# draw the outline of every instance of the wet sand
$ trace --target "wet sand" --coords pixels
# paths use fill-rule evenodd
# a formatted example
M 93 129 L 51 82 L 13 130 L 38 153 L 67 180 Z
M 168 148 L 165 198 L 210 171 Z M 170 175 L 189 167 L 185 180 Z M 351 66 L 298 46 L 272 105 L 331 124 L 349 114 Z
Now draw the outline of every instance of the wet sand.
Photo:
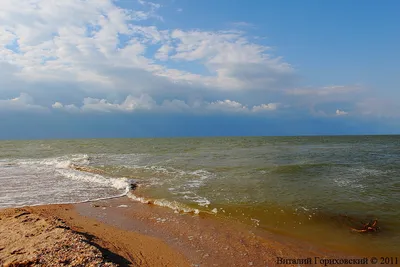
M 121 266 L 263 266 L 300 266 L 296 264 L 277 264 L 277 258 L 292 259 L 301 259 L 312 257 L 314 266 L 323 266 L 314 262 L 314 257 L 337 259 L 363 258 L 352 255 L 346 255 L 336 252 L 324 250 L 304 242 L 273 234 L 264 233 L 260 234 L 257 229 L 237 223 L 216 218 L 211 215 L 202 215 L 178 214 L 169 209 L 152 205 L 148 205 L 133 201 L 125 197 L 121 198 L 70 205 L 49 205 L 7 210 L 11 215 L 6 215 L 4 211 L 0 212 L 0 223 L 2 238 L 0 245 L 0 263 L 21 262 L 25 261 L 34 254 L 35 243 L 42 242 L 43 238 L 34 241 L 32 236 L 22 236 L 18 239 L 13 238 L 15 231 L 21 227 L 25 229 L 35 228 L 35 224 L 14 220 L 8 221 L 7 216 L 14 218 L 17 214 L 12 212 L 29 212 L 36 219 L 46 221 L 51 229 L 57 222 L 63 225 L 62 231 L 55 232 L 53 236 L 44 239 L 51 243 L 41 243 L 45 247 L 52 247 L 55 241 L 64 238 L 66 233 L 73 234 L 82 239 L 83 243 L 89 245 L 89 249 L 97 256 L 95 266 L 99 266 L 99 260 L 104 264 L 111 262 Z M 24 246 L 29 241 L 33 251 L 14 257 L 10 257 L 10 244 Z M 69 263 L 64 266 L 81 266 Z M 70 253 L 76 254 L 81 252 L 71 250 Z M 60 262 L 53 266 L 63 266 Z M 101 260 L 98 256 L 100 251 L 102 255 Z M 93 254 L 87 259 L 89 263 Z

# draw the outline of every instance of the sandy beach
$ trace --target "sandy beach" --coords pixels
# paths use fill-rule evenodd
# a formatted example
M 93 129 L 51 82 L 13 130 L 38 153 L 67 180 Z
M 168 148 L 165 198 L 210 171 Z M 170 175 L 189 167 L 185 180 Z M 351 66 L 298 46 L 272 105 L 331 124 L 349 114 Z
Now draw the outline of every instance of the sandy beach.
M 218 267 L 400 266 L 400 65 L 400 14 L 400 1 L 352 0 L 333 1 L 129 0 L 0 0 L 0 203 L 0 267 L 29 266 L 53 266 Z
M 49 205 L 1 210 L 0 215 L 0 264 L 4 266 L 283 266 L 277 263 L 277 258 L 298 259 L 319 257 L 334 258 L 363 258 L 324 250 L 303 242 L 272 234 L 258 233 L 256 229 L 232 222 L 214 218 L 210 216 L 195 216 L 187 214 L 178 214 L 168 209 L 152 205 L 147 205 L 122 198 L 70 205 Z M 282 264 L 286 266 L 298 266 L 298 264 Z M 322 264 L 312 264 L 317 266 Z

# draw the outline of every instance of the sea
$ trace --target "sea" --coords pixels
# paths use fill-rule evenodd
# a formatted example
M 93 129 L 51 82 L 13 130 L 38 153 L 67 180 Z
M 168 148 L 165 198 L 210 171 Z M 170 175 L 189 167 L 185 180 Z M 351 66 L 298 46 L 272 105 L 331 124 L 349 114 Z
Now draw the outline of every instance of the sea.
M 76 203 L 125 196 L 143 203 L 150 203 L 174 210 L 178 214 L 215 216 L 239 222 L 259 231 L 272 232 L 332 250 L 383 257 L 398 256 L 400 251 L 400 136 L 331 136 L 289 137 L 219 137 L 197 138 L 44 140 L 24 141 L 0 141 L 0 208 L 57 203 Z M 362 228 L 362 223 L 378 219 L 379 232 L 368 234 L 354 233 L 350 228 Z M 132 180 L 139 185 L 135 191 L 130 190 Z

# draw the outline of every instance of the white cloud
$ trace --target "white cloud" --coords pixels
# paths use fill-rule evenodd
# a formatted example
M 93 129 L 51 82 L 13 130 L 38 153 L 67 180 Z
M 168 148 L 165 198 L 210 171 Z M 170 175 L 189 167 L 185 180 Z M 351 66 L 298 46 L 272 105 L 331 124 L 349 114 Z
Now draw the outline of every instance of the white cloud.
M 24 111 L 28 110 L 33 111 L 45 111 L 49 109 L 39 105 L 36 105 L 33 98 L 29 95 L 25 93 L 21 93 L 18 97 L 10 99 L 2 100 L 0 100 L 0 110 L 13 111 Z
M 8 77 L 16 80 L 28 89 L 28 93 L 49 106 L 61 97 L 79 97 L 106 98 L 110 94 L 121 96 L 132 94 L 150 94 L 154 96 L 177 95 L 183 99 L 190 99 L 194 94 L 210 99 L 225 93 L 224 98 L 230 98 L 236 91 L 249 90 L 259 90 L 263 91 L 281 89 L 293 80 L 294 69 L 281 58 L 271 55 L 269 47 L 251 42 L 245 32 L 237 31 L 212 31 L 169 29 L 143 25 L 143 20 L 159 19 L 156 13 L 161 5 L 146 1 L 140 1 L 139 9 L 130 10 L 117 7 L 118 2 L 110 0 L 62 0 L 56 1 L 34 0 L 23 0 L 19 1 L 5 0 L 0 2 L 0 61 L 13 65 L 15 70 Z M 8 70 L 0 65 L 0 76 Z M 181 62 L 186 62 L 188 67 L 179 67 Z M 205 70 L 200 72 L 192 72 L 191 68 Z M 51 94 L 46 93 L 44 88 L 51 88 Z M 3 90 L 16 90 L 10 87 Z
M 81 111 L 82 110 L 74 105 L 75 104 L 63 105 L 63 104 L 59 102 L 55 102 L 52 106 L 53 109 L 63 110 L 72 113 L 76 113 Z
M 337 109 L 336 111 L 336 115 L 339 116 L 348 115 L 349 113 L 342 110 Z
M 169 53 L 174 49 L 168 44 L 163 44 L 158 50 L 155 56 L 155 58 L 160 60 L 164 61 L 168 60 L 169 56 Z
M 63 104 L 59 102 L 55 102 L 52 106 L 52 108 L 56 109 L 60 109 L 64 108 Z
M 171 35 L 176 44 L 174 48 L 175 54 L 171 55 L 171 59 L 193 62 L 203 62 L 210 72 L 216 75 L 204 77 L 203 83 L 212 82 L 213 86 L 226 90 L 239 89 L 256 89 L 269 90 L 278 88 L 293 78 L 294 70 L 290 65 L 278 57 L 274 57 L 267 53 L 271 48 L 249 42 L 242 32 L 236 31 L 224 31 L 214 32 L 174 30 Z
M 230 100 L 225 100 L 223 101 L 217 101 L 209 103 L 206 104 L 206 109 L 216 111 L 235 112 L 247 112 L 248 110 L 248 108 L 244 105 L 238 102 Z
M 112 103 L 105 99 L 100 99 L 92 98 L 88 97 L 83 99 L 82 106 L 78 107 L 72 104 L 70 105 L 64 105 L 58 101 L 51 106 L 55 109 L 62 109 L 66 111 L 77 112 L 75 111 L 86 112 L 122 112 L 131 112 L 139 110 L 153 110 L 158 107 L 156 103 L 149 95 L 142 95 L 139 97 L 134 97 L 130 95 L 121 103 Z
M 345 95 L 360 90 L 359 86 L 329 86 L 315 89 L 311 88 L 286 89 L 294 87 L 297 77 L 296 70 L 281 57 L 273 55 L 271 47 L 263 43 L 255 43 L 256 38 L 238 30 L 215 31 L 172 29 L 158 21 L 163 19 L 156 13 L 162 6 L 156 3 L 140 0 L 133 10 L 119 7 L 116 0 L 60 0 L 56 1 L 38 0 L 1 0 L 0 5 L 0 77 L 5 83 L 0 89 L 0 96 L 8 96 L 12 93 L 24 91 L 36 100 L 36 104 L 20 105 L 27 108 L 46 106 L 72 112 L 131 112 L 137 110 L 169 110 L 179 111 L 191 109 L 225 112 L 249 112 L 274 111 L 281 107 L 279 103 L 259 104 L 271 101 L 286 102 L 277 96 L 292 96 L 305 102 L 313 97 L 330 98 L 335 95 Z M 242 22 L 233 23 L 234 28 L 252 25 Z M 82 99 L 86 99 L 81 106 L 77 105 Z
M 272 111 L 278 109 L 278 107 L 282 104 L 278 103 L 271 103 L 267 104 L 264 104 L 256 106 L 255 106 L 251 109 L 255 112 L 264 111 Z
M 245 113 L 250 114 L 251 111 L 256 112 L 267 110 L 273 111 L 277 109 L 280 104 L 276 103 L 264 104 L 250 108 L 243 104 L 232 100 L 222 100 L 210 102 L 202 101 L 196 101 L 190 104 L 189 104 L 182 100 L 177 99 L 169 100 L 165 100 L 158 104 L 151 96 L 144 94 L 138 97 L 135 97 L 131 95 L 127 96 L 125 100 L 120 103 L 116 102 L 111 102 L 105 99 L 85 98 L 79 108 L 74 105 L 64 105 L 58 101 L 51 106 L 55 109 L 61 109 L 67 111 L 74 112 L 78 111 L 83 112 L 123 112 L 150 111 L 155 112 L 159 111 L 164 112 L 183 112 L 206 113 L 210 112 L 215 113 L 223 112 L 226 113 Z
M 153 8 L 153 9 L 157 9 L 161 7 L 161 4 L 158 4 L 153 2 L 141 0 L 138 0 L 138 2 L 142 5 L 146 6 L 147 5 Z

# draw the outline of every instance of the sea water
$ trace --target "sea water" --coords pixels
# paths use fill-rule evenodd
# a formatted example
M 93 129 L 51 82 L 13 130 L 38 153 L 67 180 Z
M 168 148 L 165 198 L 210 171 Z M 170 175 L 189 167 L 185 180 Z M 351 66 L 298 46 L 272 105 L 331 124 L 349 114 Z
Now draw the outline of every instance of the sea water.
M 320 245 L 328 248 L 380 256 L 399 256 L 400 231 L 400 136 L 344 136 L 340 137 L 228 137 L 206 138 L 128 139 L 66 140 L 32 141 L 0 141 L 0 207 L 13 207 L 53 203 L 73 203 L 126 195 L 134 201 L 149 202 L 172 209 L 176 212 L 194 214 L 205 213 L 242 222 L 261 231 L 271 231 L 305 240 L 311 244 Z M 376 234 L 356 234 L 350 231 L 350 227 L 361 227 L 361 222 L 366 222 L 377 218 L 381 231 Z M 135 179 L 139 185 L 138 190 L 129 191 L 129 179 Z M 87 171 L 71 168 L 71 166 L 85 167 Z

